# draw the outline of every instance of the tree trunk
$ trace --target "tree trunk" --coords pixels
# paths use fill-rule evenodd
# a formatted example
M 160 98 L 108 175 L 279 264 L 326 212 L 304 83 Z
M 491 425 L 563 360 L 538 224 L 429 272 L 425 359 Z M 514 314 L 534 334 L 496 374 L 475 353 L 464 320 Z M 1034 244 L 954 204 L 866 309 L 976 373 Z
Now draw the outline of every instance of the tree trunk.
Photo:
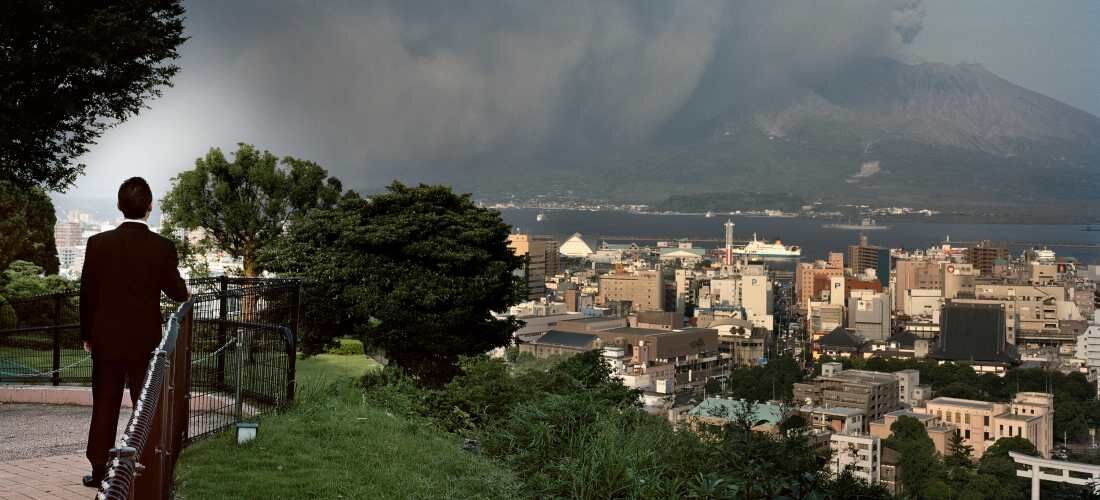
M 255 278 L 257 274 L 256 272 L 255 257 L 254 253 L 250 250 L 245 250 L 243 257 L 243 276 L 247 278 Z

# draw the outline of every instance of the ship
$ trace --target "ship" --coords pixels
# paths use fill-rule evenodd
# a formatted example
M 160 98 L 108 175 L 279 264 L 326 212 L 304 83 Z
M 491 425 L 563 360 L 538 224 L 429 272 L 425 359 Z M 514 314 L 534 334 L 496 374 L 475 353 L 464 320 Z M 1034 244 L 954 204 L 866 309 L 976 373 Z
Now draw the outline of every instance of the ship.
M 875 220 L 870 218 L 865 218 L 858 224 L 850 224 L 852 223 L 844 224 L 836 223 L 823 225 L 824 228 L 848 230 L 882 230 L 889 229 L 890 226 L 877 224 Z
M 541 212 L 539 212 L 536 216 L 536 221 L 539 222 L 543 221 L 545 218 L 545 214 Z
M 705 217 L 708 218 L 713 218 L 715 214 L 711 211 L 707 211 L 705 214 Z
M 758 240 L 754 232 L 753 239 L 746 246 L 732 249 L 731 252 L 735 255 L 747 257 L 778 258 L 796 258 L 801 256 L 801 248 L 797 246 L 784 246 L 780 240 L 776 240 L 774 243 Z

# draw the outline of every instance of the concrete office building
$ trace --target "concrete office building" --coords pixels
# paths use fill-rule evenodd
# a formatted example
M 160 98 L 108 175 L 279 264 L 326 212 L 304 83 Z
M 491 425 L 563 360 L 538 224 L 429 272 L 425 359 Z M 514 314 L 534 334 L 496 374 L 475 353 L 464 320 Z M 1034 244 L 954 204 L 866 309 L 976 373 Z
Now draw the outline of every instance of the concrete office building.
M 971 264 L 949 263 L 943 263 L 941 266 L 941 279 L 943 295 L 944 299 L 967 298 L 973 298 L 974 294 L 974 284 L 980 272 Z
M 939 291 L 942 286 L 940 264 L 930 259 L 896 259 L 895 264 L 895 283 L 893 287 L 894 303 L 894 309 L 900 311 L 905 310 L 905 300 L 910 290 L 921 289 L 927 290 L 934 289 Z M 906 311 L 907 315 L 913 314 Z
M 527 285 L 529 300 L 536 300 L 546 295 L 546 279 L 550 271 L 556 274 L 560 267 L 556 240 L 553 237 L 523 234 L 513 234 L 508 236 L 508 245 L 517 256 L 525 257 L 525 264 L 523 270 L 523 276 Z
M 829 289 L 829 277 L 844 277 L 844 270 L 843 265 L 838 265 L 839 258 L 834 258 L 833 255 L 843 255 L 841 254 L 831 254 L 828 262 L 820 260 L 810 263 L 799 263 L 796 269 L 795 290 L 800 310 L 807 310 L 811 301 L 818 299 L 821 292 Z M 822 278 L 826 281 L 818 281 Z
M 977 459 L 982 457 L 987 449 L 1002 437 L 1021 437 L 1033 443 L 1043 457 L 1049 458 L 1053 447 L 1053 395 L 1045 393 L 1021 392 L 1009 403 L 996 403 L 964 399 L 939 397 L 928 401 L 925 407 L 915 410 L 938 418 L 942 423 L 954 427 L 962 437 L 966 444 L 973 447 L 973 456 Z
M 834 407 L 855 408 L 863 411 L 867 421 L 876 421 L 886 414 L 899 408 L 899 397 L 898 380 L 891 374 L 860 370 L 843 370 L 840 363 L 825 363 L 822 367 L 822 375 L 810 381 L 794 384 L 794 399 L 801 404 Z
M 662 275 L 659 271 L 641 271 L 633 274 L 621 274 L 617 273 L 605 275 L 599 278 L 599 290 L 596 301 L 598 305 L 605 305 L 612 301 L 630 301 L 633 311 L 660 311 L 664 309 L 664 289 Z
M 901 297 L 903 306 L 896 310 L 912 318 L 918 317 L 930 319 L 938 323 L 939 316 L 942 305 L 942 290 L 938 289 L 931 289 L 911 288 L 904 291 L 904 297 Z
M 848 299 L 848 328 L 867 340 L 885 340 L 891 336 L 891 317 L 890 304 L 886 295 L 882 293 L 874 293 L 867 290 L 853 292 Z
M 992 284 L 977 282 L 974 289 L 974 301 L 958 300 L 957 302 L 967 302 L 997 304 L 1003 304 L 1005 312 L 1008 342 L 1017 345 L 1029 344 L 1048 345 L 1074 344 L 1077 336 L 1072 333 L 1063 333 L 1062 322 L 1083 320 L 1070 289 L 1059 286 L 1039 286 L 1027 284 Z

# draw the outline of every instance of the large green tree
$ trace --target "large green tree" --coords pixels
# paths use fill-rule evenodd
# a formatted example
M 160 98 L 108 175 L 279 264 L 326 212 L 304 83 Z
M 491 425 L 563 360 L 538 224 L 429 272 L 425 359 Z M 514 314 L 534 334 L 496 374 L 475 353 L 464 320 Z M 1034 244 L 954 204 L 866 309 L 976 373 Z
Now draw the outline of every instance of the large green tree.
M 914 498 L 927 498 L 940 497 L 940 492 L 947 487 L 942 480 L 943 465 L 936 453 L 934 444 L 927 434 L 923 424 L 914 418 L 902 415 L 891 426 L 891 436 L 885 445 L 899 452 L 898 469 L 903 492 Z
M 243 260 L 243 274 L 247 277 L 256 277 L 263 269 L 256 259 L 264 246 L 279 239 L 292 218 L 314 208 L 326 208 L 334 205 L 342 190 L 341 183 L 315 163 L 290 157 L 279 159 L 273 154 L 242 143 L 229 161 L 219 148 L 213 148 L 203 157 L 196 160 L 194 169 L 180 173 L 172 181 L 172 187 L 163 200 L 161 207 L 166 217 L 162 224 L 165 232 L 170 234 L 176 229 L 201 229 L 210 245 Z M 190 247 L 180 246 L 181 254 Z
M 54 206 L 46 193 L 38 188 L 21 187 L 7 181 L 0 180 L 0 273 L 16 260 L 24 260 L 40 266 L 49 274 L 57 274 L 59 266 L 53 231 L 56 220 Z
M 290 224 L 288 234 L 269 247 L 264 262 L 273 271 L 301 276 L 312 280 L 316 288 L 305 295 L 317 305 L 306 312 L 312 345 L 337 335 L 359 334 L 369 349 L 384 351 L 386 357 L 428 385 L 444 384 L 456 374 L 459 356 L 482 353 L 509 344 L 517 321 L 496 318 L 490 313 L 505 310 L 522 299 L 523 284 L 512 272 L 523 264 L 506 244 L 511 228 L 502 221 L 499 212 L 477 207 L 468 195 L 457 195 L 447 187 L 422 185 L 413 188 L 395 182 L 384 193 L 366 200 L 354 195 L 344 196 L 336 208 L 313 210 Z
M 183 41 L 183 9 L 180 0 L 115 0 L 71 1 L 6 0 L 0 12 L 0 176 L 23 186 L 40 186 L 50 190 L 65 190 L 84 169 L 72 162 L 85 153 L 105 129 L 136 114 L 147 100 L 158 96 L 179 68 L 171 62 L 178 57 L 177 48 Z

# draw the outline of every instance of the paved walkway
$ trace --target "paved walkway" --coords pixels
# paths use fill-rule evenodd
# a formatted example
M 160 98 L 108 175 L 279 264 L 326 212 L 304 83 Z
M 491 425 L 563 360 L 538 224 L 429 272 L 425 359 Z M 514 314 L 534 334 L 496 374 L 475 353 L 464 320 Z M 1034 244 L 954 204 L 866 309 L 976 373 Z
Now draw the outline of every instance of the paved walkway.
M 19 499 L 86 499 L 94 497 L 95 490 L 80 485 L 81 477 L 89 472 L 89 466 L 84 454 L 91 407 L 55 405 L 3 403 L 0 406 L 0 500 Z M 120 433 L 129 417 L 129 409 L 124 408 L 120 416 Z
M 42 499 L 86 500 L 95 496 L 95 490 L 81 485 L 81 477 L 88 472 L 88 461 L 81 453 L 0 462 L 0 482 L 3 486 L 0 490 L 0 500 L 11 500 Z

